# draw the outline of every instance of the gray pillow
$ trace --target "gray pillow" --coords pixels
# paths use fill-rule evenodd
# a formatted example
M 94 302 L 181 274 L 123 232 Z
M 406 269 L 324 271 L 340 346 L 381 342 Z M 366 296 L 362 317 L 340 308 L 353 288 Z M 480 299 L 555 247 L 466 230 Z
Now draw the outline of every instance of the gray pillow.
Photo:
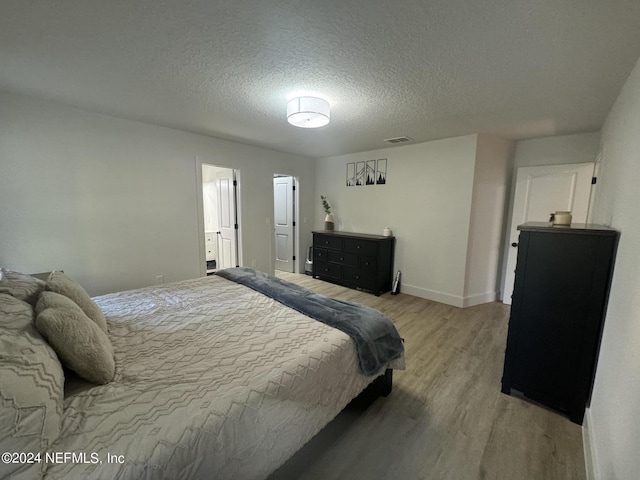
M 55 292 L 49 291 L 43 291 L 40 295 L 35 307 L 35 313 L 37 317 L 44 309 L 57 307 L 75 310 L 84 313 L 80 307 L 72 300 L 70 298 Z
M 107 324 L 105 316 L 97 305 L 90 297 L 84 288 L 64 273 L 60 271 L 53 271 L 46 282 L 46 290 L 54 292 L 65 296 L 69 298 L 79 306 L 86 315 L 98 325 L 103 332 L 107 333 Z
M 45 452 L 59 436 L 63 413 L 64 376 L 62 367 L 54 351 L 36 330 L 33 324 L 33 308 L 27 303 L 7 294 L 0 294 L 0 390 L 1 394 L 0 409 L 0 451 L 19 452 Z M 39 465 L 0 464 L 0 478 L 40 478 Z
M 34 327 L 34 311 L 30 304 L 5 293 L 0 293 L 0 333 L 8 329 L 20 332 Z
M 5 269 L 3 269 L 3 277 L 0 281 L 0 293 L 7 294 L 24 301 L 33 306 L 36 304 L 39 295 L 45 288 L 45 282 L 36 278 L 26 274 Z
M 114 350 L 110 340 L 105 332 L 83 312 L 73 308 L 52 307 L 42 310 L 36 319 L 36 326 L 38 330 L 54 349 L 64 366 L 75 372 L 81 377 L 88 381 L 98 384 L 106 384 L 113 380 L 115 372 Z

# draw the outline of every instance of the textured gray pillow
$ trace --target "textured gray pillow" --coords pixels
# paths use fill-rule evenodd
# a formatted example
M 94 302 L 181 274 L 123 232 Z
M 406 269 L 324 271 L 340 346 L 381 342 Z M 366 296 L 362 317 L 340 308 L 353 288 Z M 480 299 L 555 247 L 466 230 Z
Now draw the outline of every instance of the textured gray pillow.
M 36 304 L 39 294 L 45 289 L 45 282 L 29 275 L 22 273 L 9 270 L 3 269 L 4 274 L 0 284 L 0 293 L 7 294 L 19 299 L 27 302 L 33 306 Z
M 64 273 L 59 271 L 53 271 L 46 282 L 46 290 L 61 294 L 69 298 L 79 306 L 86 315 L 98 325 L 103 332 L 107 333 L 107 324 L 105 316 L 97 305 L 90 297 L 84 288 Z
M 84 312 L 71 308 L 52 307 L 41 311 L 36 320 L 36 326 L 38 330 L 54 349 L 64 366 L 75 372 L 81 377 L 88 381 L 98 384 L 104 384 L 112 381 L 115 373 L 114 351 L 108 336 Z
M 84 313 L 80 307 L 72 300 L 70 298 L 58 293 L 50 291 L 43 291 L 40 295 L 35 307 L 35 313 L 37 317 L 44 309 L 57 307 L 75 310 Z
M 33 328 L 34 314 L 33 309 L 30 304 L 5 293 L 0 293 L 0 331 L 7 329 L 18 331 L 23 331 L 29 328 Z
M 0 294 L 0 448 L 0 452 L 45 452 L 59 436 L 63 414 L 64 374 L 60 363 L 54 351 L 38 333 L 33 324 L 33 308 L 27 303 L 7 294 Z M 0 478 L 40 478 L 40 465 L 0 464 Z

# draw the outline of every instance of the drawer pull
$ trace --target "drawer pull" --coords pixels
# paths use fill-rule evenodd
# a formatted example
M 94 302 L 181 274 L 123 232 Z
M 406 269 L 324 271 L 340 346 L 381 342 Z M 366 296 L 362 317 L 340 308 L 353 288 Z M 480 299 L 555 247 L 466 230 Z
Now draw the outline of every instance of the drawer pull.
M 345 259 L 342 257 L 340 257 L 340 261 L 343 261 Z
M 364 264 L 365 266 L 369 266 L 369 262 L 367 261 L 365 261 Z
M 360 277 L 361 276 L 357 275 L 355 277 L 356 280 L 360 279 Z
M 357 245 L 356 248 L 359 249 L 362 247 L 359 245 Z

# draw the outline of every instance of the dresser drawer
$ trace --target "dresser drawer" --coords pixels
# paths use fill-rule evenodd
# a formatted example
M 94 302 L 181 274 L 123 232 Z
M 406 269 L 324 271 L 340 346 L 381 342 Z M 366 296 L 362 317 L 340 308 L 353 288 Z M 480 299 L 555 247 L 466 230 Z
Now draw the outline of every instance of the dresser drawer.
M 347 252 L 365 256 L 377 256 L 377 243 L 371 241 L 356 239 L 344 239 L 344 250 Z
M 329 251 L 323 248 L 318 248 L 314 246 L 313 251 L 313 257 L 314 261 L 328 262 L 329 258 Z
M 360 270 L 365 270 L 371 272 L 375 272 L 377 267 L 377 262 L 375 257 L 366 257 L 362 256 L 358 257 L 358 261 L 357 266 Z
M 323 277 L 327 277 L 340 280 L 342 273 L 342 266 L 335 264 L 328 263 L 324 262 L 320 262 L 316 261 L 314 265 L 314 271 L 315 275 Z
M 333 251 L 329 251 L 329 261 L 335 263 L 339 263 L 343 265 L 351 266 L 356 267 L 358 266 L 358 255 L 343 252 Z
M 342 250 L 343 246 L 343 239 L 327 235 L 317 235 L 314 241 L 314 246 L 317 246 L 329 249 L 336 250 Z
M 354 285 L 363 289 L 372 290 L 375 286 L 375 276 L 368 272 L 352 268 L 345 267 L 343 271 L 343 280 Z

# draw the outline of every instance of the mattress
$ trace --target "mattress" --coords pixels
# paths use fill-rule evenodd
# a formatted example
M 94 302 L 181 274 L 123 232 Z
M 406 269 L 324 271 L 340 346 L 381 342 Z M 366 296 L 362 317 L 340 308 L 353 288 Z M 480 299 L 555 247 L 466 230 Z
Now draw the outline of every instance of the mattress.
M 343 409 L 372 379 L 360 372 L 354 342 L 344 333 L 310 318 L 246 287 L 219 277 L 208 277 L 112 294 L 93 298 L 108 318 L 109 335 L 115 351 L 116 375 L 113 382 L 103 386 L 67 385 L 62 432 L 50 449 L 61 460 L 45 464 L 45 478 L 176 479 L 261 479 L 276 469 Z M 73 452 L 75 456 L 60 456 L 58 452 Z

